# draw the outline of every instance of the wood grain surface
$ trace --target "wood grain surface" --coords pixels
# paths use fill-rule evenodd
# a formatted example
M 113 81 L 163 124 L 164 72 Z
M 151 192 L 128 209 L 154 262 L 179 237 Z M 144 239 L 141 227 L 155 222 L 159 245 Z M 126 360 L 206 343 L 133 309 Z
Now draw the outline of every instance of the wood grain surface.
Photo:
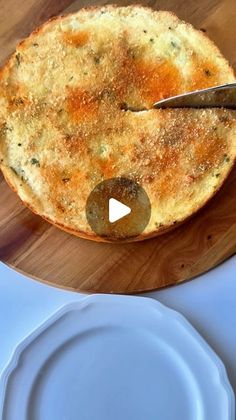
M 37 279 L 61 287 L 85 292 L 128 293 L 146 291 L 176 283 L 193 277 L 213 267 L 236 252 L 236 167 L 221 190 L 202 211 L 189 221 L 174 231 L 157 238 L 138 243 L 120 244 L 95 243 L 74 237 L 52 226 L 25 208 L 0 175 L 0 259 L 17 270 Z M 206 32 L 215 42 L 236 70 L 235 28 L 236 20 L 236 0 L 156 0 L 142 3 L 157 9 L 173 11 L 181 18 Z M 13 52 L 17 43 L 26 36 L 37 26 L 54 15 L 72 12 L 84 6 L 107 3 L 94 1 L 46 0 L 8 0 L 7 2 L 0 0 L 0 65 Z M 128 1 L 120 1 L 116 4 L 125 5 L 133 3 Z

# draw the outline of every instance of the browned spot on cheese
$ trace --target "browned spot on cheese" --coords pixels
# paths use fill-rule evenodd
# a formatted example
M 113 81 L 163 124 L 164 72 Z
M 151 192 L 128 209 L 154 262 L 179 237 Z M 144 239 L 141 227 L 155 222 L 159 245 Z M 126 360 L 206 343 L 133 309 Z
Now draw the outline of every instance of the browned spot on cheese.
M 41 173 L 43 177 L 48 184 L 52 193 L 52 195 L 60 184 L 61 184 L 60 179 L 60 173 L 58 169 L 55 165 L 41 165 Z
M 139 58 L 135 59 L 132 59 L 129 54 L 124 52 L 123 57 L 120 61 L 115 80 L 116 91 L 121 99 L 123 100 L 127 98 L 135 96 L 138 105 L 140 105 L 140 101 L 150 106 L 155 102 L 159 100 L 179 93 L 181 86 L 181 78 L 179 70 L 174 64 L 167 60 L 158 62 L 153 62 Z
M 53 165 L 44 165 L 41 172 L 43 177 L 47 183 L 50 193 L 47 199 L 53 206 L 57 214 L 66 211 L 67 214 L 73 212 L 73 207 L 69 206 L 77 200 L 79 200 L 79 196 L 81 193 L 81 185 L 84 181 L 84 174 L 79 170 L 76 167 L 72 169 L 70 168 L 66 169 Z M 65 176 L 68 180 L 68 182 L 64 182 Z
M 5 75 L 3 71 L 3 68 L 1 68 L 0 71 L 0 82 L 2 82 L 4 78 Z
M 159 100 L 170 96 L 178 94 L 181 83 L 180 75 L 179 71 L 175 65 L 169 61 L 165 61 L 160 63 L 152 63 L 145 61 L 139 61 L 136 65 L 135 80 L 140 91 L 141 95 L 145 101 L 147 101 L 150 105 Z
M 57 210 L 61 213 L 65 213 L 66 212 L 66 208 L 64 207 L 60 201 L 57 201 L 56 206 Z
M 75 32 L 64 32 L 63 37 L 66 43 L 70 44 L 77 47 L 81 47 L 87 44 L 89 40 L 89 35 L 88 31 L 82 30 L 83 31 Z
M 60 146 L 62 146 L 64 151 L 68 152 L 71 158 L 72 157 L 78 153 L 81 155 L 87 154 L 89 151 L 87 141 L 85 138 L 74 135 L 66 134 L 63 138 L 61 143 Z
M 73 119 L 77 121 L 81 121 L 85 119 L 90 119 L 95 117 L 98 111 L 99 101 L 95 94 L 79 88 L 71 89 L 67 100 L 68 111 Z
M 68 184 L 64 183 L 65 189 L 68 190 L 68 193 L 71 199 L 78 200 L 78 197 L 81 196 L 83 188 L 84 183 L 88 182 L 87 177 L 86 171 L 82 171 L 77 167 L 75 168 L 74 168 L 70 176 L 70 180 Z
M 23 96 L 16 95 L 16 96 L 11 97 L 9 100 L 9 107 L 12 111 L 17 109 L 21 109 L 26 107 L 30 105 L 30 101 L 27 97 Z
M 99 168 L 104 178 L 108 179 L 116 176 L 115 159 L 111 157 L 109 159 L 103 160 L 99 159 L 98 162 Z
M 201 141 L 194 144 L 194 157 L 196 165 L 199 171 L 203 172 L 212 168 L 213 167 L 218 165 L 222 160 L 223 154 L 224 156 L 224 151 L 227 151 L 227 144 L 224 144 L 224 142 L 219 140 L 217 142 L 217 137 L 213 134 L 211 135 L 206 133 L 202 133 L 201 137 Z
M 158 179 L 156 190 L 156 196 L 157 196 L 159 200 L 164 200 L 168 197 L 172 196 L 175 190 L 177 179 L 175 174 L 175 182 L 173 179 L 174 174 L 170 175 L 169 175 L 166 173 L 159 181 Z
M 191 87 L 192 90 L 210 87 L 219 84 L 220 69 L 219 68 L 216 64 L 209 59 L 203 59 L 198 56 L 194 57 L 193 65 L 191 73 L 192 74 Z

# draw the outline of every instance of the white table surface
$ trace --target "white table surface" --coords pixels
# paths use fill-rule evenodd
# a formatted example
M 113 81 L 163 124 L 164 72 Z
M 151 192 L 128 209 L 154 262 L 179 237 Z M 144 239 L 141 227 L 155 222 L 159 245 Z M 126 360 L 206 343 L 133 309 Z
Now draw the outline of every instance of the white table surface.
M 206 274 L 198 278 L 180 285 L 144 295 L 157 299 L 170 307 L 182 313 L 202 335 L 221 358 L 226 367 L 230 381 L 236 394 L 236 255 L 228 261 Z M 66 303 L 79 300 L 81 295 L 73 292 L 69 292 L 44 285 L 21 275 L 0 262 L 0 371 L 6 366 L 17 343 L 30 333 L 46 319 Z

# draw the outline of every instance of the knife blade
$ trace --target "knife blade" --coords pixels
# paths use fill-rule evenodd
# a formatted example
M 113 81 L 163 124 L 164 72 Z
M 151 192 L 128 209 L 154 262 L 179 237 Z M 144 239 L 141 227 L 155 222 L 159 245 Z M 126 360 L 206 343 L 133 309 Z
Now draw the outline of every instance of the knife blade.
M 175 96 L 161 100 L 155 103 L 152 108 L 186 108 L 184 107 L 193 108 L 210 108 L 214 107 L 221 108 L 236 109 L 236 83 L 230 83 L 228 84 L 220 85 L 213 87 L 207 88 L 186 93 Z

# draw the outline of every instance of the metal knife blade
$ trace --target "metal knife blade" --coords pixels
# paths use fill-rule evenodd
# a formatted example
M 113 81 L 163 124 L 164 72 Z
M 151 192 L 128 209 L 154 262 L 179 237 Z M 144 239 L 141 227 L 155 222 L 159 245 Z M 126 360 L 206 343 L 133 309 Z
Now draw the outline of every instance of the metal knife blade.
M 221 108 L 236 109 L 236 83 L 231 83 L 229 84 L 221 85 L 191 92 L 182 94 L 158 101 L 153 106 L 153 108 L 186 108 L 184 107 L 193 108 L 210 108 L 214 107 Z

